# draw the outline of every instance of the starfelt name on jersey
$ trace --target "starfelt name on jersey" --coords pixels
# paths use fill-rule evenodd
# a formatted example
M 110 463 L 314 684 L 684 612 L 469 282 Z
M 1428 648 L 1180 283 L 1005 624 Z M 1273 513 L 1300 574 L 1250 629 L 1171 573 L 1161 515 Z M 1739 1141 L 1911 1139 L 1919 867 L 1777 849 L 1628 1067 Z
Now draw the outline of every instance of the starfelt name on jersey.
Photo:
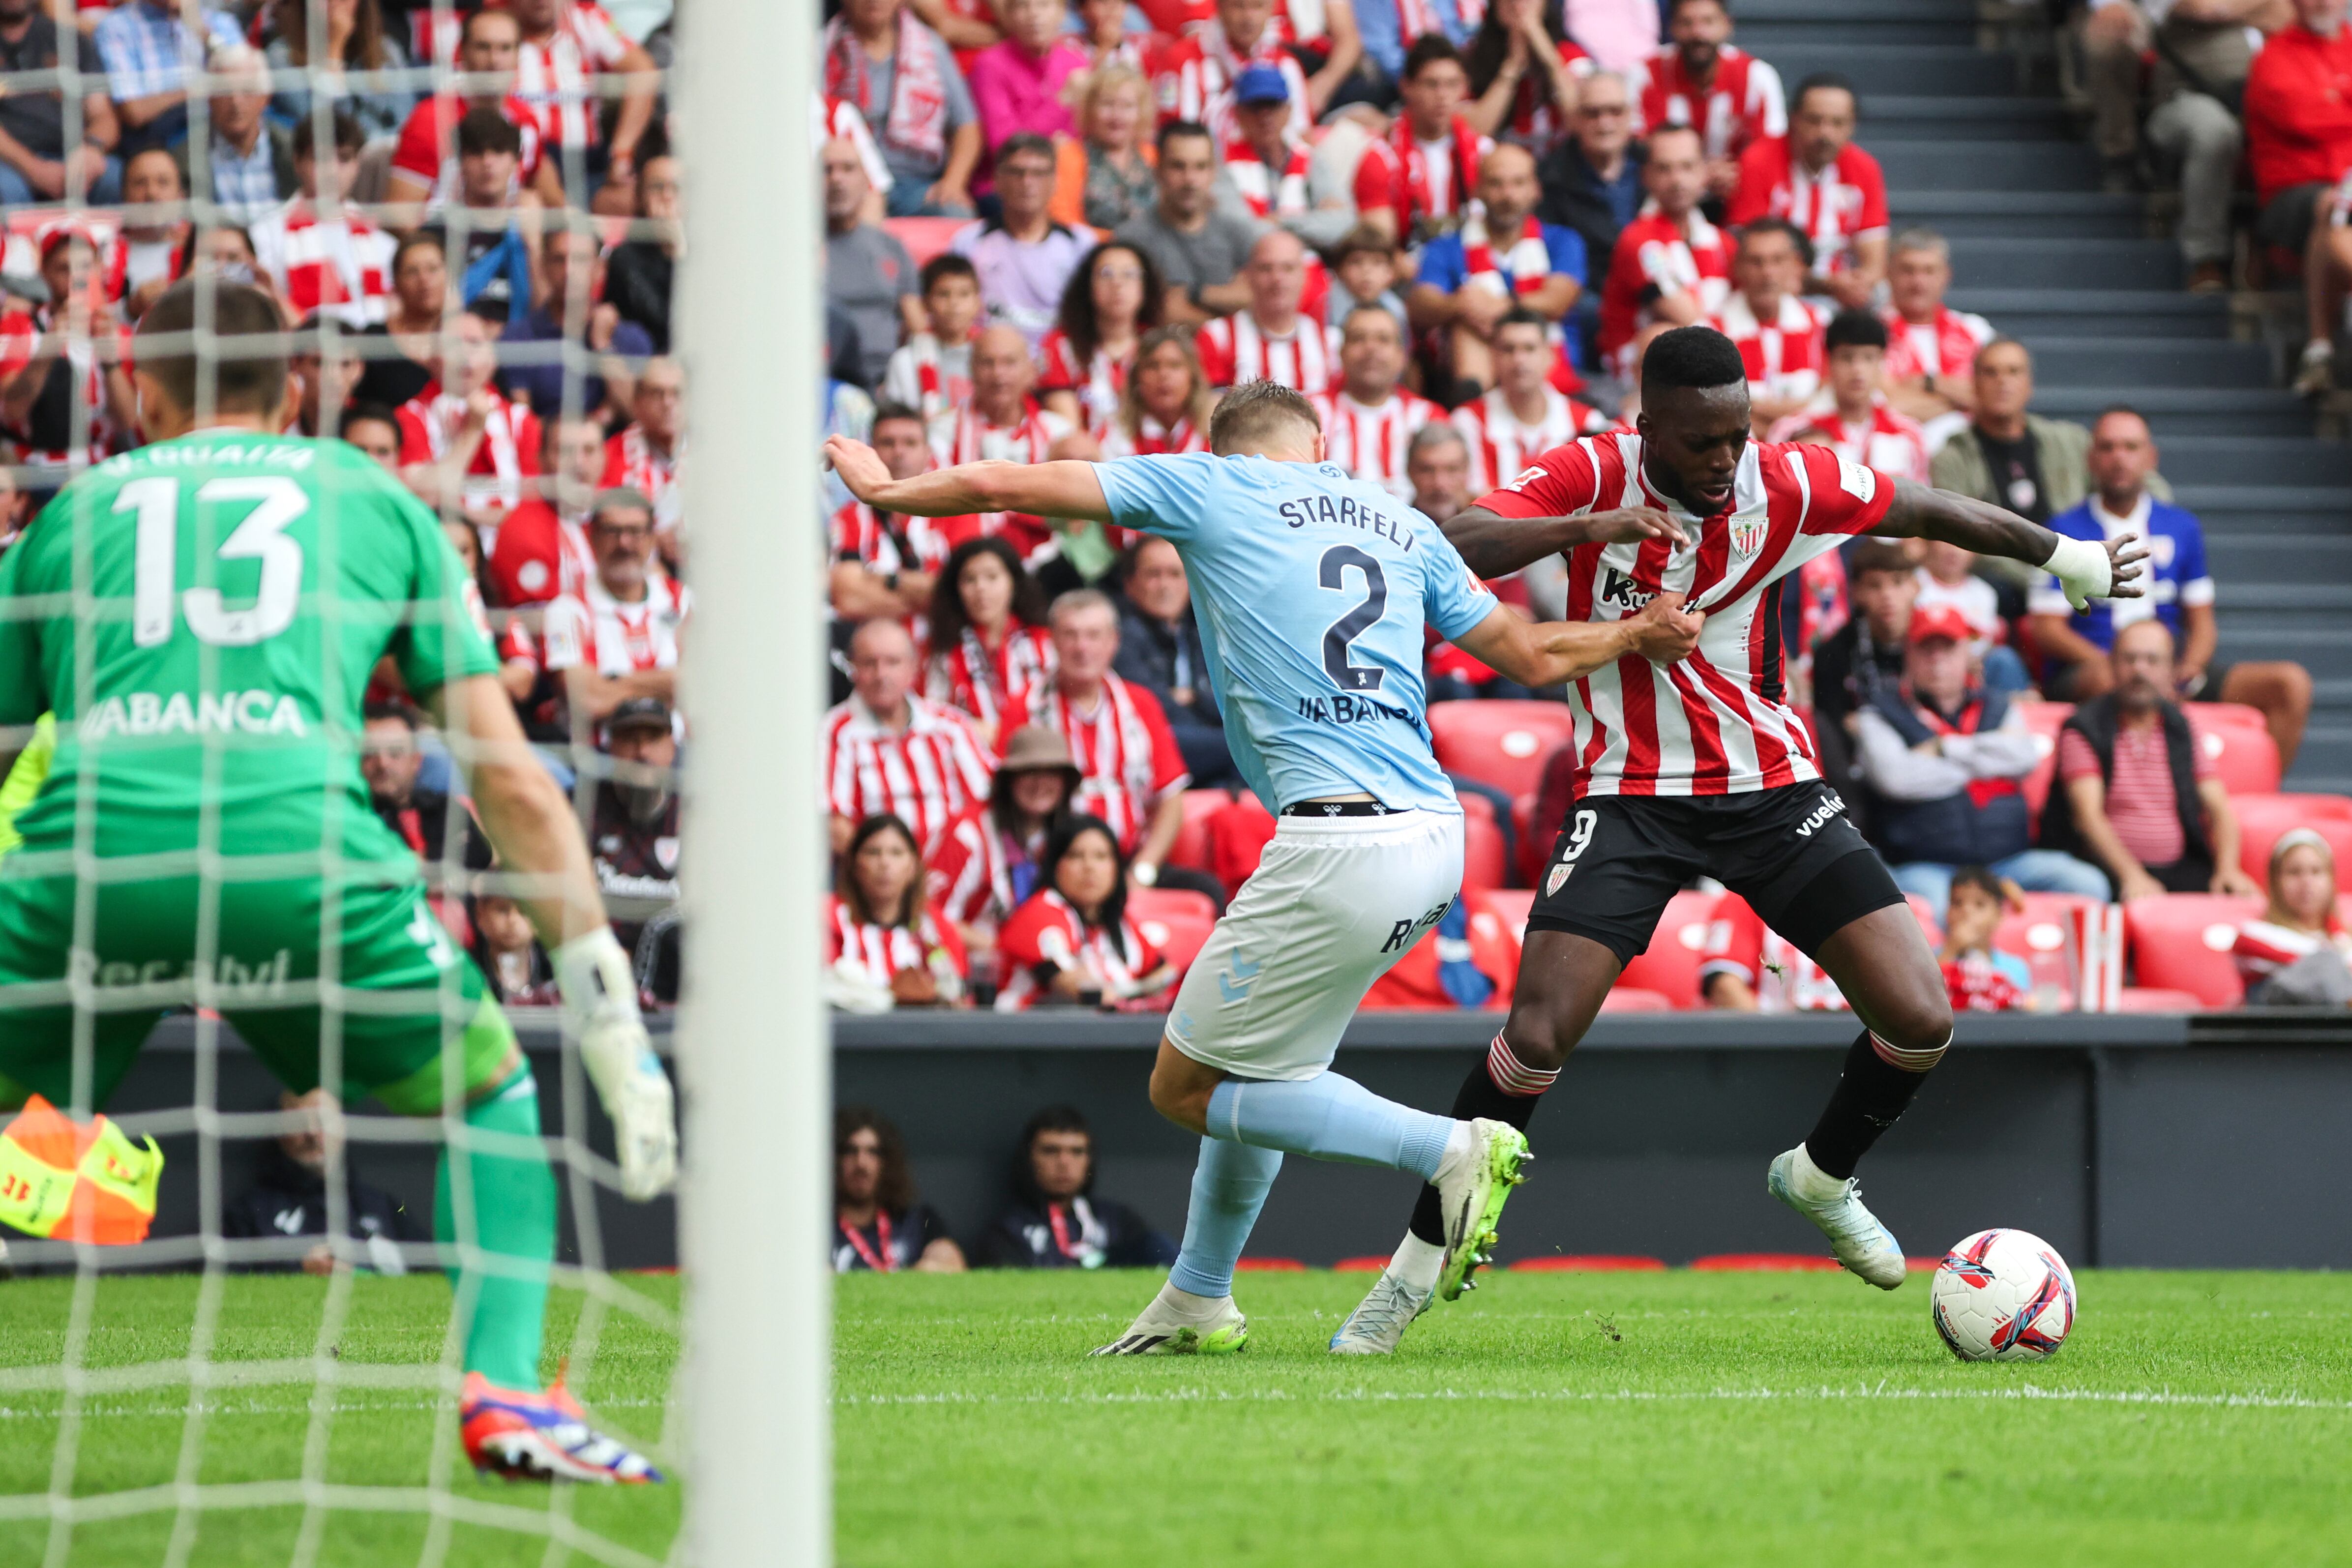
M 1412 533 L 1401 528 L 1395 519 L 1347 496 L 1311 495 L 1282 502 L 1278 512 L 1294 529 L 1317 520 L 1351 526 L 1378 534 L 1409 553 L 1413 547 Z

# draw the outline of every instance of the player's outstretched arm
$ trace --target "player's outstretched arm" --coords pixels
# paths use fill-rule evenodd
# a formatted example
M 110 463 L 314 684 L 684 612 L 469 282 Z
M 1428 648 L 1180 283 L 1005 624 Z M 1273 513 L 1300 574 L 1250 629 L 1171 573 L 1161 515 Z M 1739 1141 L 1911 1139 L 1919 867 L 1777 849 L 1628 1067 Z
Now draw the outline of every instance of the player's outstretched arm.
M 1631 653 L 1664 664 L 1678 661 L 1694 650 L 1706 616 L 1683 610 L 1681 594 L 1661 593 L 1634 616 L 1610 622 L 1529 623 L 1509 610 L 1499 606 L 1470 631 L 1453 641 L 1465 651 L 1521 685 L 1535 687 L 1573 681 Z
M 633 968 L 612 933 L 582 831 L 566 798 L 532 750 L 496 676 L 478 675 L 451 682 L 426 699 L 446 731 L 464 737 L 456 757 L 467 778 L 476 810 L 504 869 L 528 881 L 515 894 L 553 959 L 567 1019 L 580 1041 L 583 1062 L 614 1125 L 624 1192 L 633 1198 L 648 1199 L 668 1189 L 676 1176 L 676 1140 L 673 1091 L 654 1055 L 640 1016 Z
M 1478 577 L 1493 579 L 1506 576 L 1542 559 L 1588 543 L 1633 542 L 1659 538 L 1679 547 L 1686 538 L 1671 516 L 1654 508 L 1632 507 L 1561 517 L 1508 517 L 1475 507 L 1441 525 L 1443 531 Z
M 1895 497 L 1872 534 L 1890 538 L 1923 537 L 1956 544 L 1979 554 L 2000 556 L 2047 570 L 2058 578 L 2070 601 L 2081 610 L 2092 599 L 2141 597 L 2141 564 L 2149 553 L 2144 541 L 2128 535 L 2100 544 L 2063 536 L 1999 507 L 1905 479 L 1895 479 Z
M 877 510 L 929 517 L 953 517 L 977 513 L 1009 511 L 1049 517 L 1112 521 L 1108 502 L 1092 464 L 1073 460 L 1024 465 L 998 461 L 973 462 L 902 480 L 894 479 L 878 455 L 866 444 L 836 434 L 826 442 L 825 455 L 854 496 Z

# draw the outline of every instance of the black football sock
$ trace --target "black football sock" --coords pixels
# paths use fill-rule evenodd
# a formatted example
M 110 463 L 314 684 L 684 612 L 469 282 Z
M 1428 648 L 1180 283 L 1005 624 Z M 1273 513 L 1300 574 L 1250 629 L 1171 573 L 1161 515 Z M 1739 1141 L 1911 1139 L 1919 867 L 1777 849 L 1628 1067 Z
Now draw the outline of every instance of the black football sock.
M 1510 1051 L 1498 1032 L 1486 1057 L 1470 1071 L 1458 1092 L 1450 1114 L 1458 1120 L 1485 1119 L 1502 1121 L 1525 1132 L 1543 1092 L 1557 1078 L 1559 1070 L 1544 1071 L 1527 1068 Z M 1412 1235 L 1434 1247 L 1444 1245 L 1444 1216 L 1436 1186 L 1425 1186 L 1417 1202 L 1409 1228 Z
M 1814 1166 L 1840 1180 L 1851 1177 L 1860 1159 L 1908 1106 L 1948 1043 L 1924 1051 L 1906 1051 L 1888 1045 L 1865 1030 L 1849 1049 L 1842 1076 L 1816 1125 L 1803 1142 Z

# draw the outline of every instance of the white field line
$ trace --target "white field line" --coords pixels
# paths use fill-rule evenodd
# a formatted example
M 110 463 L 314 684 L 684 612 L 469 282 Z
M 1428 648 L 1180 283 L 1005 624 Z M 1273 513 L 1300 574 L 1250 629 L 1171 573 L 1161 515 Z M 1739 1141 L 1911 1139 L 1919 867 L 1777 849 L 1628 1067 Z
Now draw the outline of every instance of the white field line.
M 1015 1395 L 934 1394 L 929 1395 L 835 1395 L 835 1403 L 842 1406 L 898 1406 L 980 1405 L 1136 1405 L 1237 1402 L 1318 1404 L 1452 1402 L 1629 1404 L 1879 1401 L 2000 1401 L 2352 1412 L 2352 1401 L 2237 1392 L 2198 1394 L 2168 1390 L 2103 1390 L 2029 1385 L 1979 1389 L 1893 1388 L 1883 1384 L 1793 1388 L 1721 1388 L 1703 1391 L 1421 1389 L 1415 1390 L 1339 1389 L 1301 1394 L 1283 1389 L 1198 1389 Z

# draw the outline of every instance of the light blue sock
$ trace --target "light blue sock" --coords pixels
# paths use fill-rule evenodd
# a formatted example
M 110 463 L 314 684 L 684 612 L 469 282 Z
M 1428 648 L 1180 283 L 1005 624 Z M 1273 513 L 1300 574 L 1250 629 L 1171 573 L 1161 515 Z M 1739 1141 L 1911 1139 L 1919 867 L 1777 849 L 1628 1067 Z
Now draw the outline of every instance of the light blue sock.
M 1378 1096 L 1350 1079 L 1328 1071 L 1313 1079 L 1292 1082 L 1226 1080 L 1216 1086 L 1209 1104 L 1207 1129 L 1211 1135 L 1324 1160 L 1365 1164 L 1412 1171 L 1433 1182 L 1455 1124 L 1451 1118 L 1425 1113 Z
M 1283 1161 L 1280 1152 L 1204 1136 L 1196 1166 L 1181 1249 L 1168 1279 L 1177 1289 L 1215 1300 L 1231 1294 L 1234 1269 Z

